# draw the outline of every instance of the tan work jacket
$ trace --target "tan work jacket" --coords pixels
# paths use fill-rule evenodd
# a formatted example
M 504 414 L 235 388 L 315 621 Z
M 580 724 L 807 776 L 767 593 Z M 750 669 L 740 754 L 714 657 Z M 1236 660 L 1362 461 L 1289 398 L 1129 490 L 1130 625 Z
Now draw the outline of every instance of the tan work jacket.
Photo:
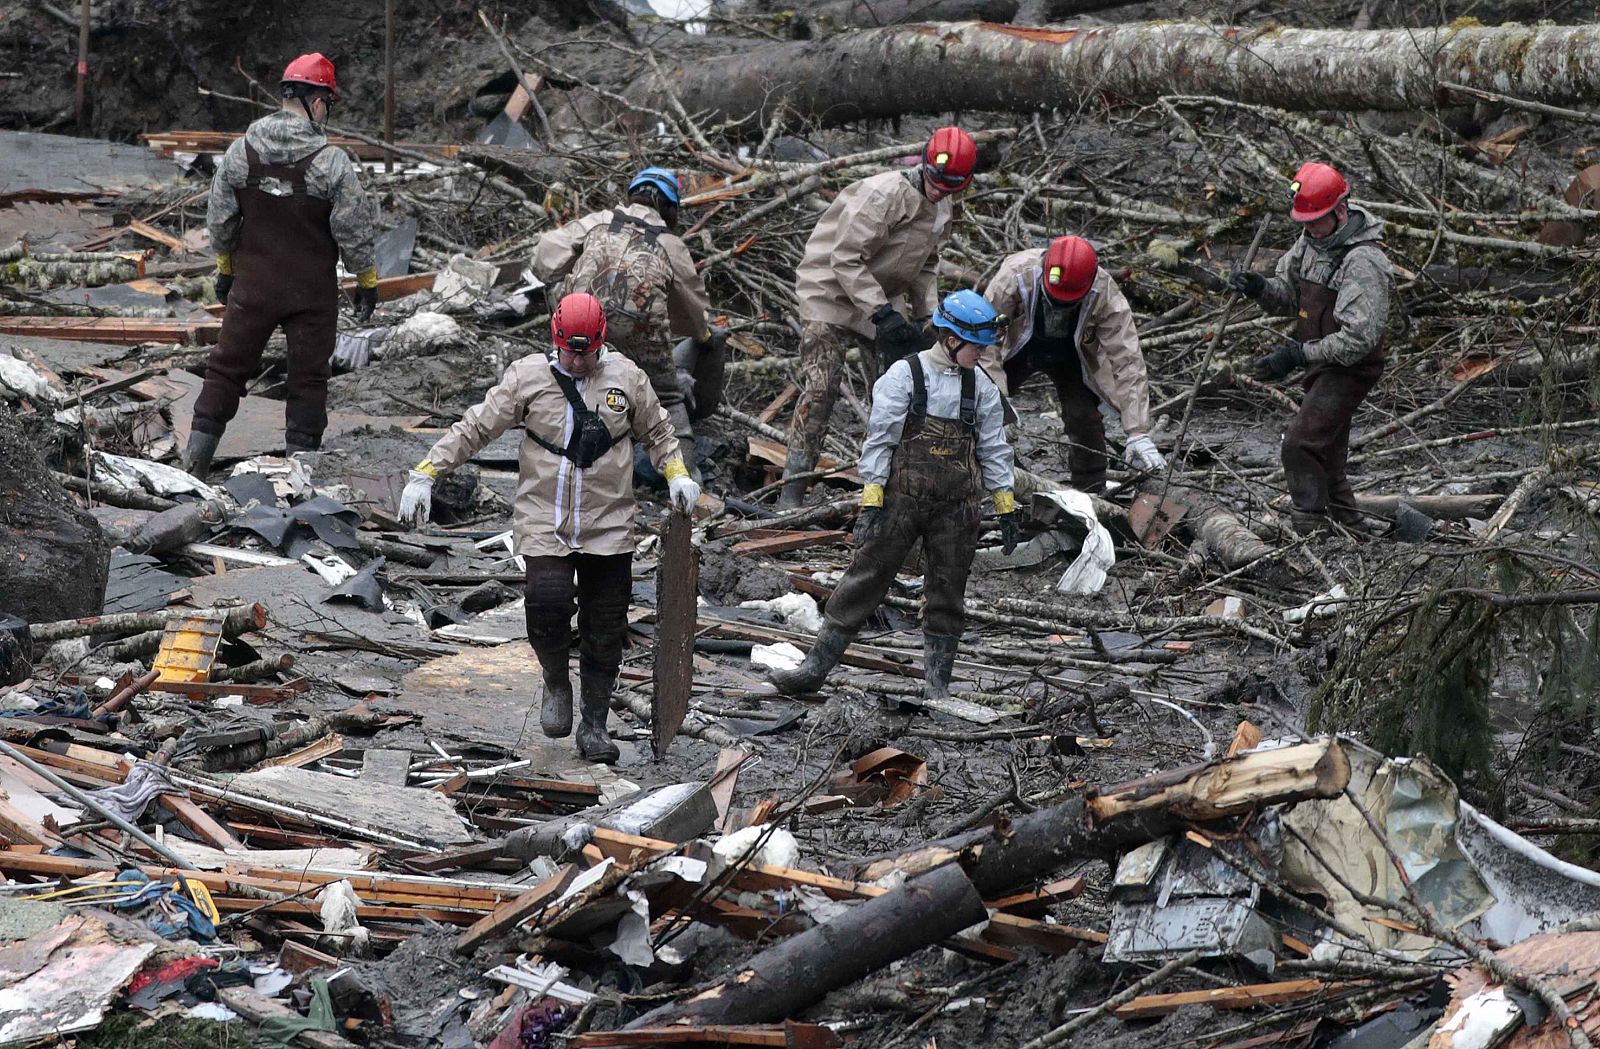
M 583 251 L 586 239 L 595 228 L 610 225 L 615 214 L 619 213 L 661 229 L 656 241 L 671 273 L 666 290 L 669 326 L 675 336 L 702 339 L 709 333 L 707 317 L 709 301 L 703 281 L 683 240 L 669 230 L 655 209 L 632 203 L 613 209 L 607 209 L 584 216 L 542 235 L 536 245 L 530 266 L 536 276 L 547 283 L 553 283 L 567 276 Z
M 801 322 L 820 322 L 849 328 L 870 339 L 876 332 L 870 314 L 883 303 L 893 304 L 909 321 L 930 319 L 937 305 L 936 276 L 939 250 L 951 234 L 952 202 L 948 197 L 934 204 L 927 199 L 914 175 L 898 170 L 876 174 L 846 187 L 817 221 L 795 274 Z
M 1086 386 L 1119 413 L 1123 430 L 1129 437 L 1149 432 L 1149 392 L 1145 363 L 1139 344 L 1132 309 L 1119 287 L 1103 267 L 1098 267 L 1091 288 L 1080 304 L 1074 340 L 1082 365 Z M 1003 363 L 1022 350 L 1031 337 L 1041 284 L 1044 249 L 1032 249 L 1007 256 L 983 293 L 987 301 L 1010 320 L 1000 344 L 985 352 L 981 365 L 1007 394 Z
M 617 442 L 587 470 L 579 470 L 569 458 L 546 450 L 526 434 L 531 430 L 550 443 L 565 449 L 574 431 L 576 414 L 553 376 L 551 356 L 534 354 L 510 364 L 499 383 L 434 445 L 427 458 L 441 473 L 460 465 L 514 425 L 524 428 L 519 455 L 519 481 L 512 522 L 516 552 L 523 556 L 561 556 L 580 551 L 604 556 L 634 551 L 633 443 L 642 443 L 658 470 L 680 455 L 671 420 L 659 403 L 644 372 L 622 354 L 605 347 L 593 372 L 576 384 L 582 399 L 605 423 Z

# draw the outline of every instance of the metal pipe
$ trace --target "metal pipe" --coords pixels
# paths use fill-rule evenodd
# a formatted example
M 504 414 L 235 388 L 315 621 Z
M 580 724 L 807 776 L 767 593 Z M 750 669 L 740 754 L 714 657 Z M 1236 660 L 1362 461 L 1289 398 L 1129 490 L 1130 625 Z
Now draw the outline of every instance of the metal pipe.
M 160 671 L 151 670 L 135 679 L 93 710 L 93 716 L 98 717 L 119 711 L 130 701 L 145 690 L 158 679 Z
M 106 808 L 79 789 L 61 777 L 53 770 L 36 762 L 5 741 L 0 740 L 0 752 L 49 781 L 85 808 L 106 820 L 149 848 L 172 866 L 179 869 L 189 869 L 191 865 L 116 812 Z

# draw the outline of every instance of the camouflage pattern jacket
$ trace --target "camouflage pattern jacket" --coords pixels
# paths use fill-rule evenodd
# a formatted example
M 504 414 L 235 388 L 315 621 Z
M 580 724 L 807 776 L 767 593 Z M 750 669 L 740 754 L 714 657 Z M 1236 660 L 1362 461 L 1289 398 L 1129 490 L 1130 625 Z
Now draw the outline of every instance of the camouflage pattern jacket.
M 332 202 L 330 226 L 347 270 L 356 275 L 375 266 L 373 246 L 377 231 L 377 212 L 360 184 L 357 168 L 349 155 L 340 149 L 322 149 L 329 143 L 321 129 L 303 116 L 290 111 L 279 111 L 252 122 L 243 137 L 230 145 L 219 164 L 211 186 L 206 223 L 214 251 L 220 256 L 230 256 L 238 243 L 242 218 L 235 193 L 248 179 L 247 141 L 264 163 L 293 164 L 316 150 L 323 150 L 311 164 L 306 176 L 307 190 L 314 197 Z

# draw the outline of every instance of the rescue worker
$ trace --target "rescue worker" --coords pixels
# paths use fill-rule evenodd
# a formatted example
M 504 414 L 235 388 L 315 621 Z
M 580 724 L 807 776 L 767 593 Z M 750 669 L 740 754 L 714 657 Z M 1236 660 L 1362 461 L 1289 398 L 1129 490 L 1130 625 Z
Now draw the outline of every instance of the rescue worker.
M 874 386 L 870 421 L 857 468 L 865 483 L 850 566 L 828 602 L 815 644 L 797 669 L 773 672 L 771 679 L 784 694 L 816 690 L 884 596 L 917 539 L 922 539 L 924 564 L 924 700 L 947 698 L 957 645 L 964 628 L 964 590 L 980 533 L 980 496 L 987 490 L 1000 517 L 1005 553 L 1014 551 L 1020 532 L 1013 495 L 1013 453 L 1004 433 L 1004 406 L 999 389 L 978 366 L 983 350 L 998 341 L 1004 321 L 976 291 L 962 290 L 947 296 L 933 318 L 935 346 L 893 363 Z
M 322 126 L 338 97 L 334 64 L 318 52 L 293 59 L 281 75 L 281 110 L 256 120 L 224 153 L 211 184 L 206 225 L 217 256 L 216 296 L 226 305 L 218 342 L 210 353 L 204 385 L 197 400 L 183 467 L 203 480 L 226 427 L 234 417 L 272 333 L 281 326 L 288 342 L 285 446 L 288 454 L 318 449 L 327 423 L 327 389 L 335 347 L 339 292 L 335 266 L 341 254 L 347 271 L 356 274 L 356 319 L 366 321 L 376 306 L 378 277 L 374 259 L 376 212 L 361 186 L 355 165 L 344 151 L 330 147 Z
M 620 666 L 631 594 L 634 441 L 644 446 L 654 466 L 668 478 L 671 503 L 680 512 L 691 513 L 700 488 L 688 475 L 670 421 L 642 369 L 607 344 L 607 317 L 597 298 L 585 292 L 562 297 L 551 317 L 553 353 L 529 355 L 513 363 L 480 404 L 469 410 L 411 471 L 399 505 L 401 519 L 419 523 L 430 514 L 433 479 L 463 463 L 510 428 L 522 428 L 518 489 L 513 515 L 514 550 L 526 563 L 526 630 L 542 669 L 544 688 L 540 722 L 544 735 L 557 739 L 571 734 L 573 697 L 568 664 L 574 610 L 578 617 L 581 720 L 576 739 L 580 756 L 589 761 L 614 762 L 620 753 L 605 729 L 609 700 Z
M 1108 463 L 1103 404 L 1118 412 L 1126 437 L 1123 456 L 1136 471 L 1153 472 L 1166 468 L 1166 461 L 1149 435 L 1150 413 L 1146 368 L 1129 303 L 1110 274 L 1099 263 L 1094 247 L 1080 237 L 1063 235 L 1044 248 L 1018 252 L 1005 258 L 983 294 L 996 310 L 1012 319 L 999 346 L 985 354 L 983 365 L 1004 393 L 1014 396 L 1032 375 L 1043 372 L 1055 386 L 1064 429 L 1069 439 L 1068 464 L 1073 488 L 1092 493 L 1104 491 Z
M 943 127 L 932 133 L 917 169 L 884 171 L 845 187 L 817 222 L 796 272 L 801 331 L 801 390 L 792 416 L 780 508 L 791 509 L 803 504 L 807 483 L 792 477 L 814 470 L 838 394 L 845 357 L 851 346 L 859 349 L 872 381 L 895 361 L 929 345 L 923 329 L 938 303 L 936 278 L 939 249 L 950 236 L 954 195 L 969 186 L 978 156 L 973 138 L 960 128 Z
M 1352 419 L 1361 402 L 1377 382 L 1384 368 L 1384 339 L 1393 285 L 1393 269 L 1381 245 L 1383 224 L 1369 212 L 1348 202 L 1349 186 L 1340 172 L 1325 163 L 1304 163 L 1293 179 L 1291 217 L 1302 226 L 1299 239 L 1279 260 L 1272 278 L 1246 271 L 1233 274 L 1228 281 L 1235 290 L 1258 301 L 1268 314 L 1296 316 L 1292 336 L 1254 363 L 1254 375 L 1265 381 L 1280 379 L 1303 367 L 1304 395 L 1298 412 L 1284 435 L 1280 454 L 1292 503 L 1292 522 L 1302 532 L 1325 529 L 1330 519 L 1344 525 L 1359 525 L 1354 489 L 1346 473 Z
M 610 322 L 610 344 L 644 370 L 660 403 L 669 413 L 690 469 L 696 477 L 692 424 L 672 353 L 671 334 L 692 339 L 698 356 L 722 354 L 726 334 L 709 326 L 707 292 L 684 241 L 676 235 L 682 193 L 676 173 L 662 167 L 646 167 L 629 181 L 626 204 L 586 215 L 540 237 L 530 265 L 536 276 L 550 284 L 565 278 L 565 292 L 589 292 L 601 301 Z

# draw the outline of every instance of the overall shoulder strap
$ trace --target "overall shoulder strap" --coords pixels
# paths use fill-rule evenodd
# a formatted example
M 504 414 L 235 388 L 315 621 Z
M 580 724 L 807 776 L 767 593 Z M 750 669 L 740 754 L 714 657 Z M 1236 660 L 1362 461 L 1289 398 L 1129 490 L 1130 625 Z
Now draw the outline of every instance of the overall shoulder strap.
M 962 368 L 961 373 L 960 404 L 960 418 L 963 425 L 969 429 L 975 429 L 977 420 L 976 407 L 976 369 Z
M 910 370 L 913 387 L 913 392 L 908 411 L 909 416 L 924 417 L 927 413 L 927 405 L 928 401 L 926 379 L 922 366 L 921 353 L 916 353 L 905 358 Z

